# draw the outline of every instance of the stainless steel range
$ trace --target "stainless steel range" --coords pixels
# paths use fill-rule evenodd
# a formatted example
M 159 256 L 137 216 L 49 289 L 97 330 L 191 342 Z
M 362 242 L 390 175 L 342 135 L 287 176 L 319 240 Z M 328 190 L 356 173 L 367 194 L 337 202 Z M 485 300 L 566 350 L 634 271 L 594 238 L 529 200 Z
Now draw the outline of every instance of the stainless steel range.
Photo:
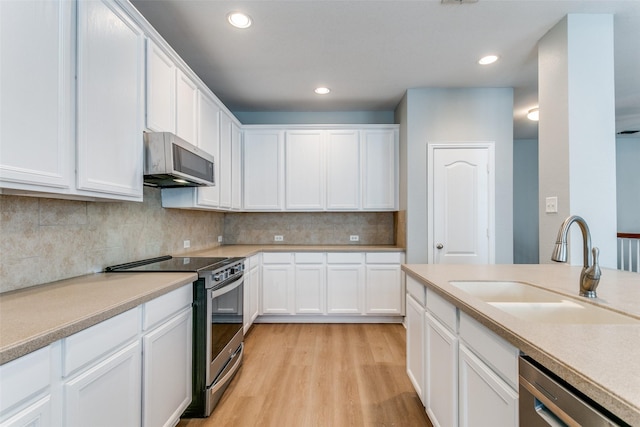
M 205 417 L 209 416 L 235 374 L 241 365 L 243 356 L 243 308 L 244 258 L 224 258 L 178 257 L 166 256 L 107 267 L 104 271 L 111 272 L 197 272 L 198 279 L 193 286 L 193 400 L 182 417 Z

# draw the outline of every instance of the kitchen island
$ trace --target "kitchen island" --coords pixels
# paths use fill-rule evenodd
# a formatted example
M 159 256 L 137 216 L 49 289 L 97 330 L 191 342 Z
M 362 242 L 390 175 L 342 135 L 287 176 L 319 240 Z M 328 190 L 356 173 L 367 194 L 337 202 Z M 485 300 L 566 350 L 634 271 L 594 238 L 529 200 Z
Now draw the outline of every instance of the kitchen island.
M 640 275 L 616 270 L 603 269 L 601 282 L 597 290 L 599 298 L 590 301 L 578 296 L 579 282 L 581 268 L 564 264 L 539 265 L 403 265 L 402 269 L 406 274 L 434 292 L 519 350 L 535 360 L 618 417 L 631 425 L 640 425 Z M 625 324 L 594 324 L 534 322 L 513 316 L 452 285 L 451 281 L 516 281 L 528 283 L 563 295 L 625 314 L 639 321 Z

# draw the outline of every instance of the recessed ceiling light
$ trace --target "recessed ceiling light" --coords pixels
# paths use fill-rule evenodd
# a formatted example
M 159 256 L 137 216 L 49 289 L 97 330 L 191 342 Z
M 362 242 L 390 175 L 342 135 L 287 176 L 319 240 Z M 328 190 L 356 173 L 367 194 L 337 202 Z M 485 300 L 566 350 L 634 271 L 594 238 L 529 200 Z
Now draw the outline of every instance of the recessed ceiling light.
M 244 29 L 249 27 L 252 25 L 252 21 L 251 17 L 243 13 L 237 12 L 232 12 L 227 15 L 227 19 L 230 24 L 237 28 Z
M 527 118 L 530 120 L 535 121 L 539 121 L 539 108 L 537 107 L 530 109 L 527 114 Z
M 331 92 L 330 88 L 324 87 L 319 87 L 315 89 L 314 92 L 319 95 L 325 95 Z
M 481 58 L 478 62 L 481 65 L 488 65 L 493 63 L 497 61 L 500 58 L 496 55 L 489 55 Z

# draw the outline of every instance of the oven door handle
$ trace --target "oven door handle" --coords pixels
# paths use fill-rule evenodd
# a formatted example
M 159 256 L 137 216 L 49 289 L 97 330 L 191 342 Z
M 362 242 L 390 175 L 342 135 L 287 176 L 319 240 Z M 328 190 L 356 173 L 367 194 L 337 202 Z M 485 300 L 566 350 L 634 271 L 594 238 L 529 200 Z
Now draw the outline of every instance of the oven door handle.
M 243 276 L 238 279 L 226 285 L 214 290 L 212 290 L 211 298 L 215 298 L 226 293 L 230 292 L 235 289 L 242 285 L 244 277 Z

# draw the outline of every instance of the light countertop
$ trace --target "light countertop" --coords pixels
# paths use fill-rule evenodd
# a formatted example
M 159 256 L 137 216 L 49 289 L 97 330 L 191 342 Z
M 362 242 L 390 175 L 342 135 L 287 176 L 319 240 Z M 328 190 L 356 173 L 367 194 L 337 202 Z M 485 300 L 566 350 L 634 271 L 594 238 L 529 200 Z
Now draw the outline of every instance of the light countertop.
M 402 265 L 405 272 L 433 290 L 519 349 L 542 364 L 589 397 L 631 425 L 640 425 L 640 322 L 636 324 L 568 324 L 540 323 L 522 320 L 508 314 L 448 283 L 457 280 L 477 280 L 522 281 L 575 298 L 624 313 L 640 319 L 640 274 L 607 269 L 602 269 L 602 277 L 597 290 L 598 298 L 592 301 L 578 296 L 581 267 L 562 264 L 528 265 Z
M 397 246 L 389 245 L 296 245 L 275 244 L 271 245 L 226 245 L 208 249 L 195 251 L 179 255 L 184 256 L 219 257 L 249 257 L 261 252 L 404 252 L 405 249 Z
M 0 294 L 0 364 L 3 364 L 108 319 L 196 280 L 198 276 L 194 273 L 98 273 L 55 282 Z
M 0 365 L 8 362 L 119 314 L 197 279 L 196 273 L 95 273 L 0 294 Z M 346 252 L 405 251 L 395 246 L 376 246 L 354 245 L 335 246 L 319 245 L 228 245 L 176 255 L 176 256 L 225 257 L 247 257 L 262 252 L 303 252 L 307 251 Z

